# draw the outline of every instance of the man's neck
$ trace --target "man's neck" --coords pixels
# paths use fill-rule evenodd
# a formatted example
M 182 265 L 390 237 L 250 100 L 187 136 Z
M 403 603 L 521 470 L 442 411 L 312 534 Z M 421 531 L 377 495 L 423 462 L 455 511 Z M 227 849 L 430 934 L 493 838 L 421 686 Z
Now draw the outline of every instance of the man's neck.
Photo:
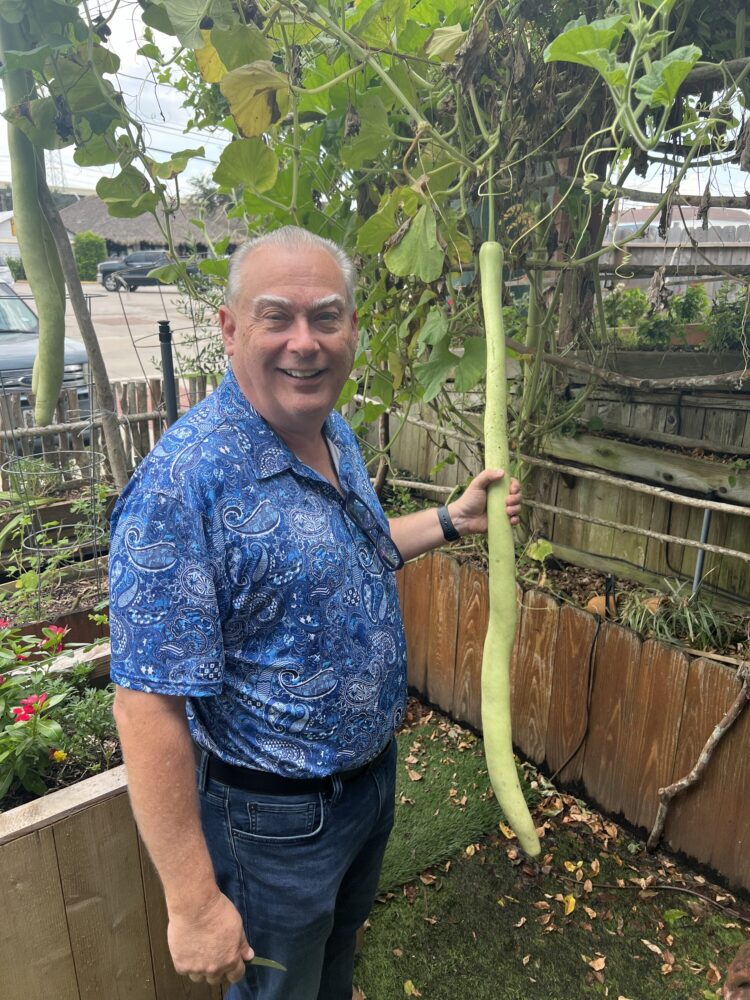
M 299 433 L 275 426 L 268 421 L 271 427 L 292 451 L 299 461 L 316 471 L 329 481 L 338 491 L 342 492 L 336 469 L 327 444 L 322 425 L 317 431 L 313 430 L 309 433 Z

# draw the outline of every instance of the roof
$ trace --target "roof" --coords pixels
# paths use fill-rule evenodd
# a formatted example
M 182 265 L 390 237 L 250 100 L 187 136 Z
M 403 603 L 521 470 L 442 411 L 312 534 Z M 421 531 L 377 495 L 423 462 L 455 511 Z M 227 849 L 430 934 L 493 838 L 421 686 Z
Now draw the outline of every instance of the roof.
M 134 218 L 118 218 L 110 216 L 105 203 L 95 195 L 85 197 L 62 209 L 60 215 L 67 229 L 73 233 L 91 231 L 111 242 L 126 246 L 149 244 L 159 247 L 167 245 L 154 217 L 149 212 Z M 172 227 L 175 243 L 191 245 L 202 242 L 202 231 L 190 221 L 199 217 L 199 209 L 194 203 L 184 202 L 172 217 Z M 209 239 L 214 242 L 230 234 L 238 241 L 246 236 L 246 229 L 238 219 L 228 219 L 223 211 L 219 210 L 203 218 Z

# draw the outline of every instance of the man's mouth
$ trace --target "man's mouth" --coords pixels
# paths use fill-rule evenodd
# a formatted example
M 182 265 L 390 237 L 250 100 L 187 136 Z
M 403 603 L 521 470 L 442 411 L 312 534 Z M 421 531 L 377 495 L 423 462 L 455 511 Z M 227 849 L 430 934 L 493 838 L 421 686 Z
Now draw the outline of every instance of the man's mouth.
M 293 378 L 303 380 L 315 378 L 323 372 L 323 369 L 305 370 L 281 369 L 284 373 Z

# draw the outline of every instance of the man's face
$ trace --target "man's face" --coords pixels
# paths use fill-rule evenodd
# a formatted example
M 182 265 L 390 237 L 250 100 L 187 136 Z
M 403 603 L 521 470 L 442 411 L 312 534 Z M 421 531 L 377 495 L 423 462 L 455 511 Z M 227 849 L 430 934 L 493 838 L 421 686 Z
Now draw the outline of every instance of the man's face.
M 346 291 L 343 275 L 333 257 L 324 249 L 310 248 L 292 250 L 271 247 L 251 252 L 242 262 L 238 295 L 230 306 L 221 306 L 219 316 L 226 353 L 232 360 L 232 367 L 241 389 L 258 412 L 281 434 L 309 436 L 318 433 L 336 401 L 351 370 L 357 341 L 357 316 L 346 308 Z

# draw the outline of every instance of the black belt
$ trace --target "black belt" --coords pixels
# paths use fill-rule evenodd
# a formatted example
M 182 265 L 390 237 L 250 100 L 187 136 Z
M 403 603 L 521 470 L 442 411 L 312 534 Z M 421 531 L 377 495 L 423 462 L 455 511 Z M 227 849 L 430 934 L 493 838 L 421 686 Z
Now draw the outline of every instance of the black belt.
M 391 746 L 391 739 L 380 753 L 370 761 L 354 769 L 338 772 L 332 776 L 309 778 L 293 778 L 255 769 L 248 768 L 228 763 L 208 753 L 206 772 L 207 778 L 242 790 L 267 794 L 303 794 L 313 792 L 326 792 L 332 790 L 333 780 L 336 776 L 343 782 L 348 782 L 362 776 L 379 763 L 387 754 Z M 196 746 L 196 757 L 200 763 L 201 749 Z

